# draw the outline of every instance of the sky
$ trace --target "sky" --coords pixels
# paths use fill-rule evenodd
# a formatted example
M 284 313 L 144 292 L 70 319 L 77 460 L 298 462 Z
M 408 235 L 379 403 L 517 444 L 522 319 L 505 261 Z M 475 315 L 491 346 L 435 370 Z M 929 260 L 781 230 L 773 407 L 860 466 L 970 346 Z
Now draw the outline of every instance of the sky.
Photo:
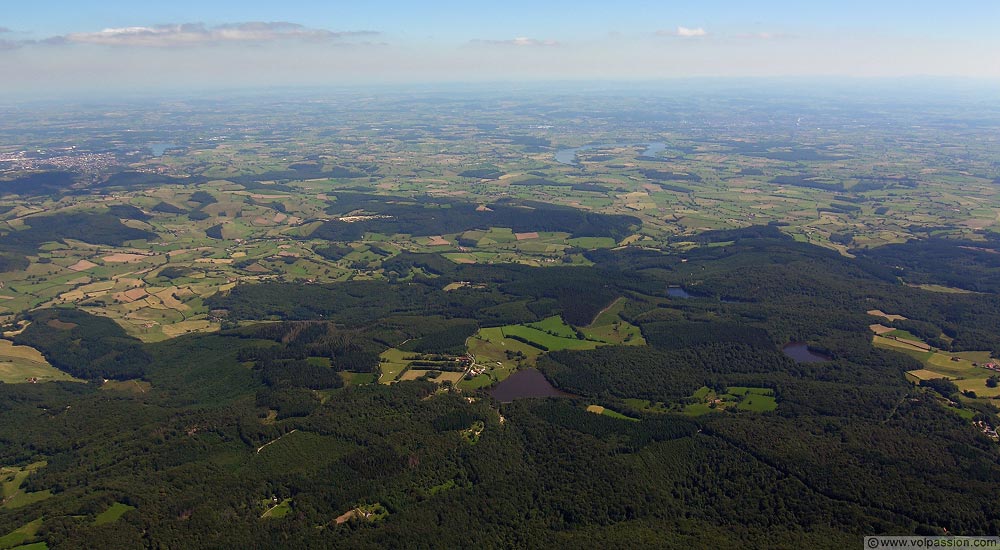
M 104 90 L 155 90 L 464 82 L 650 80 L 698 77 L 933 77 L 1000 80 L 1000 3 L 996 0 L 794 0 L 614 0 L 487 0 L 357 0 L 353 1 L 237 0 L 146 2 L 131 0 L 35 0 L 28 2 L 6 0 L 0 13 L 0 95 L 99 93 Z

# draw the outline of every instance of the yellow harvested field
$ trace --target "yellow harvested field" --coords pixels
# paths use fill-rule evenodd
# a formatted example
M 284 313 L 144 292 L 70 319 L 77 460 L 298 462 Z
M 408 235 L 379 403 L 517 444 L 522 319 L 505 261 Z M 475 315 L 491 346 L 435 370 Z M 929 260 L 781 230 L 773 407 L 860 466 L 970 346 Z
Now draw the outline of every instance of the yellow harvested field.
M 220 264 L 226 265 L 234 263 L 232 258 L 200 258 L 195 260 L 196 263 L 201 263 Z
M 127 253 L 117 253 L 115 254 L 109 255 L 102 258 L 106 263 L 132 263 L 136 262 L 147 261 L 151 259 L 151 256 L 139 254 Z
M 191 309 L 173 296 L 179 291 L 176 287 L 172 287 L 159 292 L 154 295 L 161 300 L 164 305 L 170 308 L 180 311 L 186 311 Z
M 250 197 L 257 200 L 266 200 L 281 199 L 288 198 L 288 195 L 278 194 L 251 194 Z
M 59 298 L 68 302 L 74 302 L 85 299 L 88 296 L 86 294 L 78 290 L 74 290 L 59 295 Z
M 896 329 L 878 324 L 873 324 L 869 326 L 871 331 L 878 335 L 887 334 L 885 333 L 891 332 Z
M 357 509 L 352 509 L 339 516 L 335 520 L 336 524 L 340 525 L 354 518 L 357 513 Z
M 88 270 L 92 268 L 97 267 L 97 264 L 86 260 L 80 260 L 67 268 L 76 272 L 80 272 Z
M 518 241 L 535 239 L 539 239 L 539 232 L 526 232 L 524 233 L 514 233 L 515 237 Z
M 960 391 L 973 391 L 980 398 L 986 397 L 987 398 L 1000 397 L 1000 387 L 992 388 L 986 386 L 986 378 L 972 378 L 970 379 L 965 379 L 955 380 L 955 383 L 958 387 Z
M 446 254 L 445 256 L 450 260 L 456 263 L 461 264 L 476 264 L 477 260 L 474 256 L 462 254 Z
M 79 381 L 68 374 L 54 368 L 37 349 L 27 346 L 18 346 L 7 340 L 0 340 L 0 382 L 7 383 L 25 383 L 55 381 Z
M 929 347 L 924 344 L 918 342 L 919 346 L 911 345 L 907 340 L 891 338 L 875 335 L 873 337 L 873 343 L 879 345 L 924 352 L 929 351 Z
M 99 282 L 93 283 L 77 288 L 78 291 L 85 293 L 101 292 L 105 292 L 111 290 L 117 284 L 113 281 L 101 281 Z
M 892 338 L 896 341 L 901 343 L 906 344 L 923 351 L 931 351 L 931 346 L 922 342 L 910 339 L 900 338 Z
M 907 318 L 901 315 L 889 314 L 877 309 L 873 309 L 873 310 L 866 311 L 868 315 L 877 316 L 885 318 L 890 321 L 907 320 Z
M 148 295 L 145 289 L 141 288 L 136 288 L 121 292 L 114 295 L 114 298 L 120 302 L 129 303 L 142 299 Z
M 40 363 L 48 364 L 43 355 L 35 348 L 28 346 L 16 345 L 12 342 L 7 340 L 0 340 L 0 357 L 9 358 L 17 358 Z
M 170 338 L 173 338 L 187 333 L 198 332 L 210 332 L 218 330 L 219 326 L 206 320 L 190 320 L 162 326 L 161 329 L 163 333 Z
M 586 409 L 589 412 L 597 414 L 603 414 L 605 410 L 605 407 L 597 405 L 588 405 Z
M 432 236 L 428 238 L 428 245 L 433 246 L 449 246 L 451 243 L 440 236 Z

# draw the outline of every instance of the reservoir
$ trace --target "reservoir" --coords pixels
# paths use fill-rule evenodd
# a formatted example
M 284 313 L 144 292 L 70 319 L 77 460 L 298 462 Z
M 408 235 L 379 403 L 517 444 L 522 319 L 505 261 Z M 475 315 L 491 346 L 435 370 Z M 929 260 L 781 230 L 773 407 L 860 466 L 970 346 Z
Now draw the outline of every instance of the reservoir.
M 660 142 L 655 142 L 651 143 L 641 143 L 637 144 L 623 143 L 618 143 L 607 145 L 589 145 L 568 149 L 563 149 L 556 152 L 554 156 L 556 162 L 567 165 L 577 165 L 577 154 L 582 151 L 592 150 L 602 148 L 613 148 L 628 147 L 636 145 L 641 145 L 646 148 L 640 156 L 645 157 L 654 157 L 659 153 L 667 149 L 667 144 Z
M 171 142 L 154 142 L 147 145 L 152 152 L 155 157 L 160 157 L 164 154 L 166 150 L 171 149 L 176 147 L 176 144 Z
M 787 356 L 793 359 L 797 362 L 804 363 L 808 363 L 830 361 L 830 357 L 811 351 L 805 343 L 793 342 L 785 345 L 781 351 Z
M 679 298 L 683 299 L 690 298 L 693 296 L 681 287 L 668 287 L 667 292 L 668 296 L 672 298 Z
M 490 393 L 494 398 L 503 403 L 508 403 L 517 399 L 545 397 L 572 397 L 573 395 L 557 389 L 547 380 L 541 372 L 534 368 L 530 368 L 516 372 L 495 386 Z

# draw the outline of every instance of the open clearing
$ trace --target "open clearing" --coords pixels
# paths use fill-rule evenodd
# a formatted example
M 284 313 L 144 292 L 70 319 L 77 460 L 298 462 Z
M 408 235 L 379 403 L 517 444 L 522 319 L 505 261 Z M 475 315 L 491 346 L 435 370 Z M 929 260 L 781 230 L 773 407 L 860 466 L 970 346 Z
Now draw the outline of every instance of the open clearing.
M 998 374 L 997 372 L 980 366 L 991 361 L 990 351 L 949 353 L 942 351 L 910 338 L 893 338 L 890 334 L 885 336 L 873 336 L 873 342 L 875 346 L 899 351 L 920 361 L 926 368 L 907 371 L 907 379 L 914 383 L 937 378 L 944 378 L 953 381 L 961 391 L 971 391 L 979 398 L 1000 397 L 1000 387 L 989 387 L 986 383 L 989 378 Z
M 22 467 L 13 466 L 0 468 L 0 482 L 2 486 L 2 508 L 15 509 L 43 500 L 51 496 L 51 491 L 47 490 L 35 492 L 24 492 L 21 487 L 28 476 L 46 466 L 45 460 Z
M 4 383 L 17 383 L 63 381 L 83 382 L 57 369 L 47 362 L 40 352 L 34 348 L 27 346 L 18 346 L 7 340 L 0 340 L 0 380 Z
M 71 265 L 67 268 L 76 272 L 80 272 L 88 270 L 98 266 L 98 264 L 92 262 L 84 259 L 82 259 Z
M 599 405 L 588 405 L 586 409 L 589 412 L 621 420 L 625 420 L 639 422 L 641 419 L 630 417 L 618 412 Z
M 263 519 L 279 519 L 288 515 L 291 511 L 291 506 L 292 498 L 285 498 L 279 503 L 274 505 L 264 512 L 261 517 Z
M 123 515 L 127 512 L 135 509 L 135 507 L 119 502 L 114 502 L 107 510 L 96 516 L 94 523 L 95 526 L 108 524 L 116 522 Z
M 907 318 L 901 315 L 893 314 L 889 314 L 877 309 L 867 311 L 868 316 L 869 315 L 882 317 L 890 321 L 907 320 Z
M 625 321 L 620 315 L 627 303 L 626 298 L 619 298 L 598 314 L 590 325 L 580 330 L 588 339 L 599 340 L 612 344 L 637 345 L 645 345 L 645 341 L 639 328 Z
M 933 371 L 925 369 L 917 369 L 919 370 L 908 371 L 907 373 L 915 378 L 920 381 L 927 380 L 943 378 L 951 380 L 955 378 Z
M 42 526 L 43 518 L 39 518 L 28 523 L 0 538 L 0 549 L 15 548 L 25 548 L 19 545 L 21 545 L 35 537 Z M 47 549 L 47 545 L 42 547 Z
M 702 387 L 691 396 L 701 402 L 690 404 L 684 407 L 684 413 L 693 416 L 697 416 L 727 409 L 732 408 L 754 412 L 766 412 L 776 410 L 777 404 L 773 390 L 766 388 L 744 387 L 734 386 L 727 388 L 726 393 L 719 394 L 710 388 Z
M 148 392 L 152 389 L 152 385 L 150 382 L 141 380 L 127 380 L 123 381 L 109 380 L 102 384 L 100 390 L 118 391 L 136 394 L 144 394 Z
M 107 263 L 132 263 L 152 260 L 153 256 L 131 253 L 117 253 L 105 256 L 101 259 Z
M 877 335 L 884 335 L 892 332 L 896 329 L 879 324 L 873 324 L 869 326 L 869 329 Z
M 583 350 L 596 348 L 602 342 L 597 342 L 557 336 L 548 333 L 526 325 L 508 325 L 501 328 L 502 333 L 505 338 L 515 337 L 522 338 L 528 342 L 537 346 L 544 351 L 557 351 L 569 349 L 576 350 Z
M 455 384 L 462 380 L 464 373 L 462 372 L 456 372 L 438 371 L 439 375 L 430 380 L 437 383 L 441 383 L 445 381 L 450 381 Z M 411 380 L 416 380 L 434 370 L 432 367 L 425 370 L 410 368 L 398 379 L 402 381 Z

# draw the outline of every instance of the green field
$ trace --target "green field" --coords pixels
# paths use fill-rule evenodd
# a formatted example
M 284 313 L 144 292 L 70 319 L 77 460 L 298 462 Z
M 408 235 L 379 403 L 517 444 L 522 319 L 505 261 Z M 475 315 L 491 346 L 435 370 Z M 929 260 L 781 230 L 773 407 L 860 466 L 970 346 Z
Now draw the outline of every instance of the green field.
M 573 246 L 586 249 L 611 248 L 617 245 L 617 243 L 614 239 L 607 237 L 582 237 L 580 238 L 568 239 L 567 243 Z
M 261 518 L 274 519 L 278 519 L 286 517 L 292 510 L 291 506 L 292 498 L 284 498 L 281 502 L 270 507 L 262 514 Z M 266 501 L 270 503 L 272 501 Z
M 612 344 L 625 345 L 635 345 L 640 346 L 646 343 L 639 328 L 624 320 L 621 315 L 626 305 L 626 298 L 619 298 L 599 314 L 590 325 L 581 329 L 586 338 L 593 340 L 598 340 Z
M 360 373 L 343 371 L 339 373 L 347 386 L 370 384 L 377 383 L 379 379 L 379 373 Z
M 774 391 L 768 388 L 762 388 L 734 386 L 727 388 L 727 392 L 720 394 L 708 387 L 703 387 L 692 394 L 691 399 L 698 401 L 684 406 L 683 412 L 690 416 L 698 416 L 731 408 L 753 412 L 768 412 L 777 409 L 777 402 L 774 396 Z
M 103 525 L 116 522 L 123 515 L 127 512 L 134 509 L 136 507 L 117 502 L 110 507 L 95 518 L 94 525 Z
M 608 408 L 598 405 L 590 405 L 586 408 L 588 412 L 621 420 L 633 421 L 638 423 L 641 419 L 630 417 L 628 416 Z
M 24 548 L 22 545 L 27 541 L 33 539 L 41 528 L 43 522 L 43 518 L 38 518 L 5 535 L 0 538 L 0 550 L 15 548 Z M 43 545 L 46 543 L 38 543 Z
M 0 340 L 0 382 L 12 384 L 17 383 L 26 383 L 33 379 L 38 382 L 61 381 L 68 381 L 83 382 L 53 367 L 36 349 L 26 346 L 14 345 L 10 340 Z
M 775 410 L 777 407 L 776 399 L 772 396 L 768 395 L 747 394 L 740 401 L 738 405 L 739 409 L 757 412 L 766 412 Z
M 980 351 L 952 353 L 934 349 L 927 351 L 921 350 L 902 342 L 878 336 L 874 336 L 873 341 L 875 346 L 901 352 L 920 361 L 926 368 L 908 372 L 908 379 L 915 383 L 926 379 L 940 377 L 951 379 L 961 391 L 973 391 L 978 398 L 987 398 L 1000 397 L 1000 387 L 989 388 L 985 381 L 998 373 L 985 368 L 976 366 L 973 363 L 984 363 L 991 360 L 989 351 Z
M 0 483 L 2 483 L 3 508 L 15 509 L 44 500 L 52 496 L 51 490 L 46 490 L 35 492 L 24 492 L 21 487 L 28 476 L 46 466 L 46 462 L 42 461 L 30 464 L 24 467 L 0 467 Z
M 383 384 L 388 384 L 396 380 L 408 367 L 411 361 L 404 358 L 414 354 L 411 352 L 406 352 L 395 348 L 391 348 L 380 354 L 380 365 L 381 375 L 377 381 Z
M 576 330 L 565 322 L 560 315 L 555 315 L 538 322 L 525 324 L 526 326 L 560 337 L 565 338 L 576 339 Z
M 532 343 L 538 344 L 547 348 L 547 351 L 559 351 L 568 349 L 577 350 L 593 349 L 602 343 L 591 341 L 560 337 L 523 325 L 507 325 L 501 328 L 504 337 L 508 337 L 512 335 L 522 338 Z

